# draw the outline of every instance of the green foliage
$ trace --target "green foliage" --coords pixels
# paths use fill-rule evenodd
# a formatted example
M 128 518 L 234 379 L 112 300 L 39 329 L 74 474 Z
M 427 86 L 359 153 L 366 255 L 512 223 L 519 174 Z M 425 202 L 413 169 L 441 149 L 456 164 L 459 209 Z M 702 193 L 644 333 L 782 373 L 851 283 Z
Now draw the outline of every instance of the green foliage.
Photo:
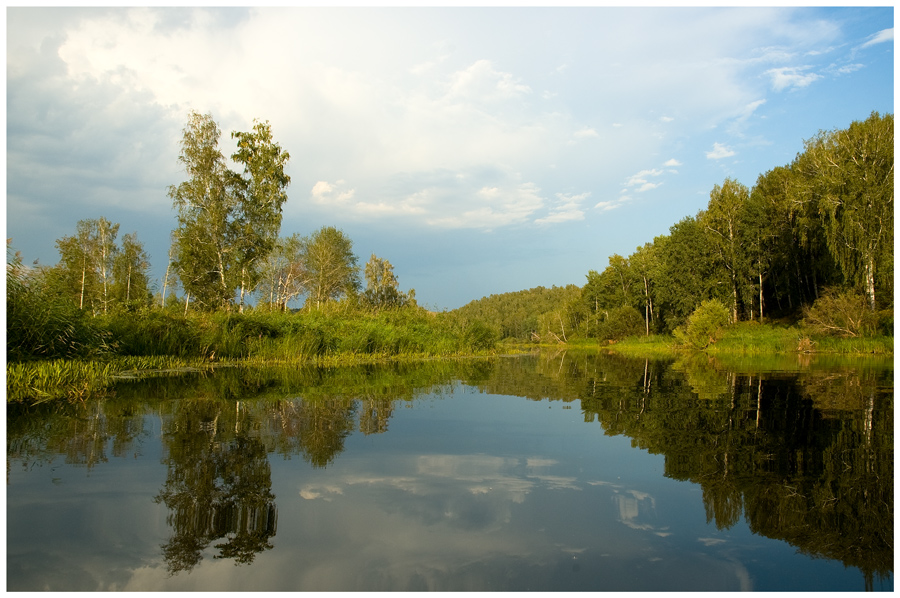
M 631 336 L 643 335 L 645 331 L 645 324 L 643 315 L 636 309 L 630 306 L 623 306 L 610 309 L 608 312 L 608 317 L 597 325 L 596 337 L 602 340 L 619 340 Z
M 871 309 L 875 310 L 876 282 L 891 284 L 890 278 L 879 275 L 886 262 L 892 265 L 893 225 L 894 138 L 893 133 L 893 115 L 880 116 L 877 112 L 864 121 L 854 121 L 847 129 L 823 132 L 806 143 L 805 151 L 796 161 L 801 198 L 813 205 L 821 218 L 829 250 L 843 272 L 848 283 L 862 283 Z
M 290 155 L 273 142 L 269 124 L 256 122 L 252 133 L 232 133 L 239 147 L 231 158 L 244 168 L 242 175 L 229 170 L 218 146 L 221 132 L 211 116 L 192 112 L 184 130 L 179 161 L 184 165 L 188 179 L 176 186 L 170 186 L 168 192 L 178 213 L 178 226 L 176 230 L 176 258 L 173 262 L 183 287 L 199 305 L 210 311 L 232 305 L 236 288 L 241 290 L 241 307 L 245 293 L 259 281 L 263 262 L 274 247 L 281 224 L 282 206 L 287 197 L 284 190 L 291 180 L 283 171 Z
M 731 323 L 731 315 L 728 308 L 720 300 L 705 300 L 688 318 L 685 326 L 677 328 L 673 333 L 676 339 L 683 345 L 696 349 L 704 349 L 721 338 L 724 332 L 724 328 Z
M 552 320 L 557 327 L 556 334 L 561 333 L 558 328 L 559 318 L 563 319 L 566 329 L 570 331 L 574 328 L 577 315 L 574 303 L 578 301 L 582 291 L 576 285 L 568 285 L 564 287 L 537 287 L 527 290 L 492 295 L 469 303 L 451 312 L 453 316 L 464 322 L 478 320 L 496 329 L 500 338 L 515 339 L 522 341 L 532 341 L 535 335 L 540 336 L 545 335 L 546 331 L 540 322 Z
M 197 324 L 198 317 L 185 317 L 177 306 L 171 309 L 148 309 L 134 315 L 116 315 L 105 319 L 104 323 L 114 339 L 117 351 L 120 355 L 151 355 L 196 356 L 203 353 L 201 329 Z
M 69 297 L 57 295 L 44 282 L 42 273 L 26 271 L 17 255 L 7 266 L 7 303 L 6 307 L 7 323 L 7 361 L 16 361 L 35 359 L 44 359 L 86 357 L 102 354 L 108 351 L 108 335 L 88 316 L 70 301 Z
M 866 337 L 874 335 L 879 327 L 879 315 L 870 310 L 866 297 L 849 291 L 832 288 L 824 291 L 818 300 L 811 306 L 804 309 L 803 326 L 814 334 L 833 335 L 844 337 Z
M 308 295 L 307 304 L 319 308 L 324 304 L 342 298 L 355 297 L 359 291 L 360 283 L 356 256 L 352 249 L 352 241 L 341 231 L 333 227 L 326 225 L 301 242 L 300 259 L 306 275 Z

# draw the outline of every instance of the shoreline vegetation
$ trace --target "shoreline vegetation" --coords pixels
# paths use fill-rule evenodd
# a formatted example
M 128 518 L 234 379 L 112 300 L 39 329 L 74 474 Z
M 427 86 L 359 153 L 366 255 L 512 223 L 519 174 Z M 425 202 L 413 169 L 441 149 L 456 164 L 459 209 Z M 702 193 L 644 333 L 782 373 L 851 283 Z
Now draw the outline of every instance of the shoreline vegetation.
M 718 339 L 701 349 L 682 342 L 674 335 L 630 336 L 617 341 L 578 337 L 552 344 L 503 339 L 485 323 L 463 319 L 452 313 L 433 313 L 420 308 L 404 308 L 376 313 L 352 312 L 337 309 L 296 313 L 252 311 L 242 314 L 211 313 L 178 314 L 170 310 L 157 310 L 143 314 L 122 314 L 93 319 L 93 338 L 101 341 L 97 347 L 82 347 L 81 355 L 47 359 L 33 358 L 7 362 L 7 402 L 41 402 L 56 400 L 84 400 L 106 395 L 121 381 L 192 373 L 207 374 L 221 367 L 269 367 L 342 366 L 437 359 L 466 359 L 549 351 L 606 351 L 633 357 L 666 359 L 701 353 L 718 358 L 775 355 L 892 356 L 893 336 L 845 338 L 813 334 L 799 326 L 746 322 L 722 326 L 714 332 Z

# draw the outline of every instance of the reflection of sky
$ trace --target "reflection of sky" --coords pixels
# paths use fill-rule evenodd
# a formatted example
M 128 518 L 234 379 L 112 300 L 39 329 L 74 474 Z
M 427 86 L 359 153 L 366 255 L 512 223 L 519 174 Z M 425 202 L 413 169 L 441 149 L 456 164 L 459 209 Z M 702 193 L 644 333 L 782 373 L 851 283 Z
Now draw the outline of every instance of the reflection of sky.
M 113 460 L 89 472 L 72 467 L 32 476 L 15 468 L 10 475 L 10 488 L 16 488 L 10 509 L 34 502 L 47 504 L 10 518 L 8 567 L 14 579 L 40 580 L 51 589 L 356 591 L 375 590 L 605 590 L 682 591 L 762 589 L 749 568 L 763 554 L 774 579 L 802 558 L 804 567 L 844 568 L 840 564 L 809 560 L 784 543 L 774 543 L 750 534 L 743 522 L 724 532 L 707 524 L 698 486 L 662 477 L 662 457 L 633 449 L 628 438 L 606 436 L 598 423 L 586 424 L 576 410 L 554 409 L 552 404 L 472 393 L 463 387 L 446 399 L 396 411 L 388 434 L 348 437 L 344 451 L 325 469 L 314 469 L 302 460 L 269 455 L 279 520 L 272 550 L 258 554 L 252 565 L 235 566 L 230 559 L 214 559 L 215 547 L 208 547 L 195 570 L 168 578 L 159 550 L 172 533 L 166 524 L 166 508 L 149 500 L 161 489 L 166 472 L 157 459 Z M 27 552 L 14 550 L 18 541 L 27 535 L 33 539 Z M 52 487 L 76 489 L 74 494 L 54 495 Z M 49 529 L 66 530 L 60 538 L 47 534 Z M 62 486 L 51 486 L 50 476 L 62 478 Z M 113 506 L 104 498 L 112 491 Z

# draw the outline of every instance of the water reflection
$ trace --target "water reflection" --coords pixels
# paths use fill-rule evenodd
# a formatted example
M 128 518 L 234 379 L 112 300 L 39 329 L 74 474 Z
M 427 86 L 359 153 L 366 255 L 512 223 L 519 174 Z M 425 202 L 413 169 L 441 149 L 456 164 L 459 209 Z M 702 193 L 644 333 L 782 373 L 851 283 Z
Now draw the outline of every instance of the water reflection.
M 818 368 L 811 364 L 722 363 L 701 355 L 673 362 L 627 359 L 619 356 L 563 352 L 547 356 L 359 368 L 223 371 L 213 376 L 122 385 L 116 397 L 84 405 L 9 406 L 7 420 L 8 468 L 53 467 L 57 460 L 89 470 L 104 467 L 111 458 L 140 458 L 158 436 L 166 480 L 152 499 L 167 510 L 168 539 L 159 549 L 169 575 L 187 575 L 209 558 L 250 565 L 262 554 L 287 550 L 296 540 L 278 535 L 279 511 L 301 509 L 311 521 L 329 522 L 334 535 L 354 520 L 356 533 L 375 523 L 391 531 L 377 545 L 421 566 L 402 574 L 369 547 L 367 564 L 381 563 L 382 579 L 355 589 L 446 589 L 463 569 L 474 572 L 471 589 L 519 586 L 488 580 L 487 564 L 502 568 L 517 559 L 526 568 L 557 571 L 562 563 L 533 551 L 542 541 L 540 529 L 508 535 L 513 523 L 545 516 L 576 540 L 556 546 L 567 575 L 579 573 L 583 587 L 568 578 L 554 582 L 560 588 L 599 588 L 599 577 L 587 582 L 586 564 L 596 577 L 611 554 L 592 549 L 597 535 L 615 537 L 619 552 L 628 541 L 594 521 L 582 529 L 562 516 L 595 503 L 623 528 L 665 539 L 673 537 L 672 520 L 659 515 L 659 496 L 612 479 L 587 476 L 558 455 L 527 449 L 482 452 L 438 450 L 391 453 L 389 461 L 369 470 L 338 468 L 345 458 L 361 458 L 348 444 L 353 435 L 388 437 L 399 408 L 473 389 L 488 395 L 519 397 L 578 408 L 585 423 L 601 426 L 605 435 L 628 437 L 635 448 L 664 457 L 664 476 L 697 485 L 709 525 L 722 532 L 744 520 L 755 534 L 788 542 L 804 554 L 836 560 L 862 571 L 868 588 L 893 572 L 893 366 L 869 361 Z M 298 459 L 319 475 L 300 477 L 293 496 L 274 493 L 272 461 L 274 455 Z M 731 574 L 743 590 L 751 587 L 746 566 L 734 559 Z M 705 549 L 722 550 L 723 537 L 705 533 L 694 541 Z M 432 568 L 455 551 L 456 564 L 437 573 Z

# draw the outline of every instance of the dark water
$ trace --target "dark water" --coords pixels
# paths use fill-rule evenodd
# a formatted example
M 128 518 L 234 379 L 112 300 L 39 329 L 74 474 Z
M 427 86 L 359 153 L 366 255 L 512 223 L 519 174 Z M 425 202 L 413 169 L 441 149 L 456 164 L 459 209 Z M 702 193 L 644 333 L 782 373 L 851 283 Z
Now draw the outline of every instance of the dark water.
M 673 363 L 569 352 L 552 355 L 348 368 L 254 371 L 222 370 L 211 376 L 122 383 L 114 397 L 86 404 L 7 408 L 7 590 L 511 590 L 893 590 L 893 361 L 777 362 L 747 361 L 724 364 L 701 357 Z

